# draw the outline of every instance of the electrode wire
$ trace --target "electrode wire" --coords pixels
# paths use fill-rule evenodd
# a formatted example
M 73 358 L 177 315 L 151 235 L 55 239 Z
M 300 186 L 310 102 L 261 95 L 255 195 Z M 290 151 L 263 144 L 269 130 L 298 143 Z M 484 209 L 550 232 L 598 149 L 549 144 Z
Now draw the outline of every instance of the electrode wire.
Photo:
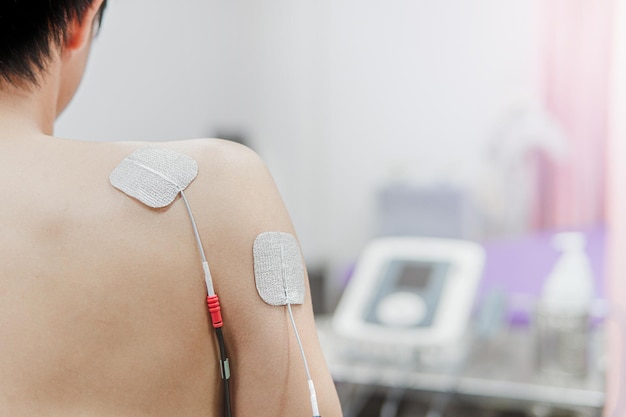
M 287 306 L 291 322 L 297 341 L 301 355 L 303 360 L 307 378 L 309 380 L 311 380 L 308 364 L 306 358 L 303 347 L 295 322 L 290 302 Z
M 214 288 L 210 271 L 208 266 L 208 262 L 205 255 L 204 248 L 201 241 L 197 225 L 194 217 L 189 203 L 183 190 L 179 186 L 179 191 L 187 209 L 191 222 L 194 234 L 198 248 L 202 261 L 203 270 L 204 270 L 205 281 L 207 288 L 207 292 L 209 296 L 214 296 L 215 294 Z
M 224 401 L 224 413 L 226 417 L 232 417 L 232 413 L 230 397 L 230 386 L 229 388 L 230 370 L 229 361 L 227 357 L 222 328 L 216 328 L 215 330 L 218 341 L 220 351 L 222 379 L 223 379 Z
M 226 417 L 232 417 L 232 413 L 229 382 L 230 378 L 230 368 L 226 350 L 222 327 L 214 327 L 215 332 L 219 347 L 220 353 L 220 360 L 221 376 L 223 381 L 224 413 Z M 188 212 L 196 240 L 199 251 L 201 255 L 203 268 L 205 275 L 208 296 L 215 296 L 215 294 L 209 269 L 203 246 L 200 238 L 199 233 L 191 207 L 182 189 L 179 186 L 180 193 Z
M 214 327 L 215 333 L 218 342 L 220 353 L 220 360 L 221 376 L 223 381 L 224 413 L 225 417 L 232 417 L 232 413 L 229 382 L 230 377 L 229 359 L 228 361 L 222 327 Z M 180 193 L 188 212 L 191 222 L 197 244 L 202 260 L 202 264 L 204 272 L 207 289 L 207 293 L 209 297 L 215 296 L 213 284 L 204 250 L 199 234 L 198 228 L 189 203 L 182 189 L 179 186 Z
M 189 215 L 198 249 L 200 253 L 208 295 L 211 296 L 215 295 L 214 287 L 212 281 L 212 279 L 205 254 L 203 245 L 200 238 L 198 228 L 190 206 L 182 187 L 178 183 L 162 173 L 136 160 L 131 160 L 134 164 L 160 177 L 176 187 L 183 200 Z
M 307 378 L 307 380 L 311 380 L 309 369 L 302 343 L 299 335 L 291 307 L 291 303 L 287 302 L 286 304 L 288 311 L 292 327 L 294 331 L 301 355 L 303 360 Z M 285 273 L 286 265 L 284 261 L 284 255 L 283 246 L 282 243 L 280 247 L 281 253 L 281 277 L 283 281 L 283 287 L 286 300 L 289 300 L 287 286 L 285 277 Z
M 173 180 L 167 176 L 160 172 L 136 160 L 132 160 L 131 162 L 136 165 L 160 177 L 171 184 L 175 186 L 180 194 L 184 202 L 190 218 L 195 237 L 199 250 L 202 261 L 205 262 L 207 261 L 202 243 L 200 238 L 198 229 L 189 203 L 184 193 L 183 188 Z
M 188 212 L 198 249 L 201 257 L 207 291 L 208 296 L 217 298 L 213 286 L 212 279 L 197 225 L 191 207 L 181 186 L 167 176 L 156 170 L 137 161 L 131 161 L 136 165 L 149 171 L 162 178 L 176 187 L 182 198 Z M 221 376 L 223 380 L 224 398 L 224 412 L 226 417 L 232 417 L 229 381 L 230 379 L 230 367 L 226 352 L 225 343 L 221 326 L 216 328 L 214 323 L 214 328 L 220 352 L 220 360 Z
M 189 203 L 187 199 L 185 194 L 182 189 L 179 189 L 182 198 L 184 202 L 188 212 L 191 222 L 194 234 L 199 251 L 201 256 L 202 262 L 207 262 L 207 260 L 204 251 L 203 245 L 200 238 L 198 228 Z
M 287 301 L 286 305 L 287 307 L 291 323 L 299 348 L 301 356 L 303 360 L 305 370 L 310 392 L 311 404 L 314 417 L 319 417 L 319 412 L 315 389 L 310 373 L 305 353 L 297 328 L 290 303 Z M 289 300 L 285 275 L 286 265 L 284 261 L 284 257 L 283 244 L 280 245 L 281 255 L 281 275 L 283 282 L 283 286 L 286 300 Z

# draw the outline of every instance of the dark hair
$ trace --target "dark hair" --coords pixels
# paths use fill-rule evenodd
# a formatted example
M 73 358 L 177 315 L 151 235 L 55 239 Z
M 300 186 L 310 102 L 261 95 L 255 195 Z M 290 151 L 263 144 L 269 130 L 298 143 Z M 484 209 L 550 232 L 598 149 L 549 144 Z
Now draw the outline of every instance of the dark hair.
M 93 0 L 0 0 L 0 85 L 8 83 L 16 85 L 28 84 L 38 86 L 39 75 L 44 69 L 51 55 L 53 45 L 61 45 L 66 36 L 68 25 L 75 19 L 82 19 Z M 96 17 L 100 23 L 103 11 L 106 5 L 105 0 Z

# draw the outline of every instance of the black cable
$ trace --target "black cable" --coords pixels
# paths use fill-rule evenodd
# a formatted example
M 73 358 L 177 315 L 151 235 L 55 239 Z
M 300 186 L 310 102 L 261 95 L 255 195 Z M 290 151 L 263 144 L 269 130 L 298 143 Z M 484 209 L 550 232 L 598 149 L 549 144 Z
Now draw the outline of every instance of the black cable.
M 223 381 L 224 399 L 224 417 L 232 417 L 232 413 L 231 404 L 229 383 L 230 377 L 230 368 L 229 361 L 227 357 L 224 339 L 222 329 L 221 327 L 215 328 L 215 332 L 218 342 L 220 353 L 220 362 L 221 376 Z

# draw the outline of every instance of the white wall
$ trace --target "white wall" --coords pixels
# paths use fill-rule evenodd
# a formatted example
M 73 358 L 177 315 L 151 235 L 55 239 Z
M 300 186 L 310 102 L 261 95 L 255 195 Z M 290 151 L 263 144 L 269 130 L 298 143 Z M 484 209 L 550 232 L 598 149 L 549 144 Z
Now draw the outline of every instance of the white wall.
M 412 178 L 467 176 L 465 169 L 475 166 L 500 114 L 519 90 L 534 90 L 536 62 L 530 0 L 281 0 L 251 1 L 187 0 L 175 3 L 168 0 L 112 0 L 82 90 L 57 127 L 58 135 L 99 140 L 163 140 L 206 136 L 217 130 L 235 130 L 248 134 L 252 146 L 266 159 L 290 209 L 309 263 L 340 263 L 355 256 L 374 231 L 374 192 L 398 165 Z
M 112 0 L 106 14 L 102 30 L 95 43 L 86 76 L 75 100 L 59 121 L 56 134 L 98 140 L 161 140 L 194 136 L 204 136 L 211 127 L 210 109 L 218 98 L 214 92 L 214 81 L 218 73 L 214 60 L 218 50 L 215 28 L 206 23 L 210 10 L 208 3 L 200 0 L 186 0 L 174 6 L 169 0 Z
M 328 157 L 330 161 L 330 201 L 335 202 L 330 218 L 330 230 L 341 231 L 347 239 L 337 243 L 333 251 L 354 250 L 373 233 L 373 189 L 398 166 L 413 179 L 428 178 L 435 181 L 457 180 L 472 173 L 468 171 L 482 155 L 483 144 L 492 137 L 494 125 L 517 91 L 534 88 L 535 66 L 530 2 L 525 0 L 436 0 L 399 0 L 377 1 L 344 0 L 331 2 L 329 114 Z

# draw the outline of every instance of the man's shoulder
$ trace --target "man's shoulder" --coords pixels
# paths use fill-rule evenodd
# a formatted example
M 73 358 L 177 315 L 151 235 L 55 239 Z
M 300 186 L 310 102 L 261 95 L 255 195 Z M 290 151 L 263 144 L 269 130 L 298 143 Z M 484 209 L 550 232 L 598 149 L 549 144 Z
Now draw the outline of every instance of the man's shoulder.
M 202 138 L 198 139 L 179 140 L 158 142 L 146 141 L 110 142 L 109 145 L 118 148 L 124 149 L 129 152 L 149 146 L 161 147 L 185 154 L 197 160 L 198 163 L 205 163 L 223 167 L 229 167 L 250 164 L 254 165 L 263 163 L 256 152 L 244 145 L 231 141 L 214 138 Z
M 265 163 L 257 153 L 244 145 L 229 141 L 217 139 L 197 139 L 191 140 L 156 143 L 145 143 L 144 146 L 151 145 L 161 146 L 184 154 L 194 159 L 198 164 L 198 174 L 185 192 L 194 205 L 194 210 L 212 217 L 214 223 L 229 230 L 223 233 L 231 233 L 233 228 L 239 233 L 245 228 L 253 230 L 264 227 L 272 228 L 290 226 L 290 221 L 273 178 Z
M 235 198 L 250 188 L 256 188 L 260 190 L 267 187 L 274 187 L 273 180 L 264 162 L 256 152 L 242 144 L 220 139 L 197 139 L 175 142 L 165 142 L 163 146 L 182 153 L 194 159 L 198 164 L 199 170 L 196 182 L 207 191 L 224 191 L 223 198 Z
M 198 176 L 194 182 L 209 183 L 216 180 L 233 182 L 238 180 L 245 182 L 256 181 L 266 178 L 268 173 L 265 163 L 257 153 L 248 147 L 238 143 L 226 140 L 214 138 L 196 139 L 155 142 L 146 141 L 124 142 L 110 142 L 104 146 L 111 146 L 112 153 L 117 159 L 122 155 L 127 155 L 142 148 L 150 146 L 160 147 L 185 154 L 198 162 L 199 170 Z
M 196 139 L 177 141 L 163 142 L 161 146 L 184 153 L 192 157 L 197 158 L 199 163 L 205 162 L 230 166 L 233 164 L 255 164 L 261 162 L 258 154 L 248 147 L 232 141 L 214 138 L 204 138 L 200 139 Z M 159 143 L 145 143 L 155 146 L 159 146 Z

